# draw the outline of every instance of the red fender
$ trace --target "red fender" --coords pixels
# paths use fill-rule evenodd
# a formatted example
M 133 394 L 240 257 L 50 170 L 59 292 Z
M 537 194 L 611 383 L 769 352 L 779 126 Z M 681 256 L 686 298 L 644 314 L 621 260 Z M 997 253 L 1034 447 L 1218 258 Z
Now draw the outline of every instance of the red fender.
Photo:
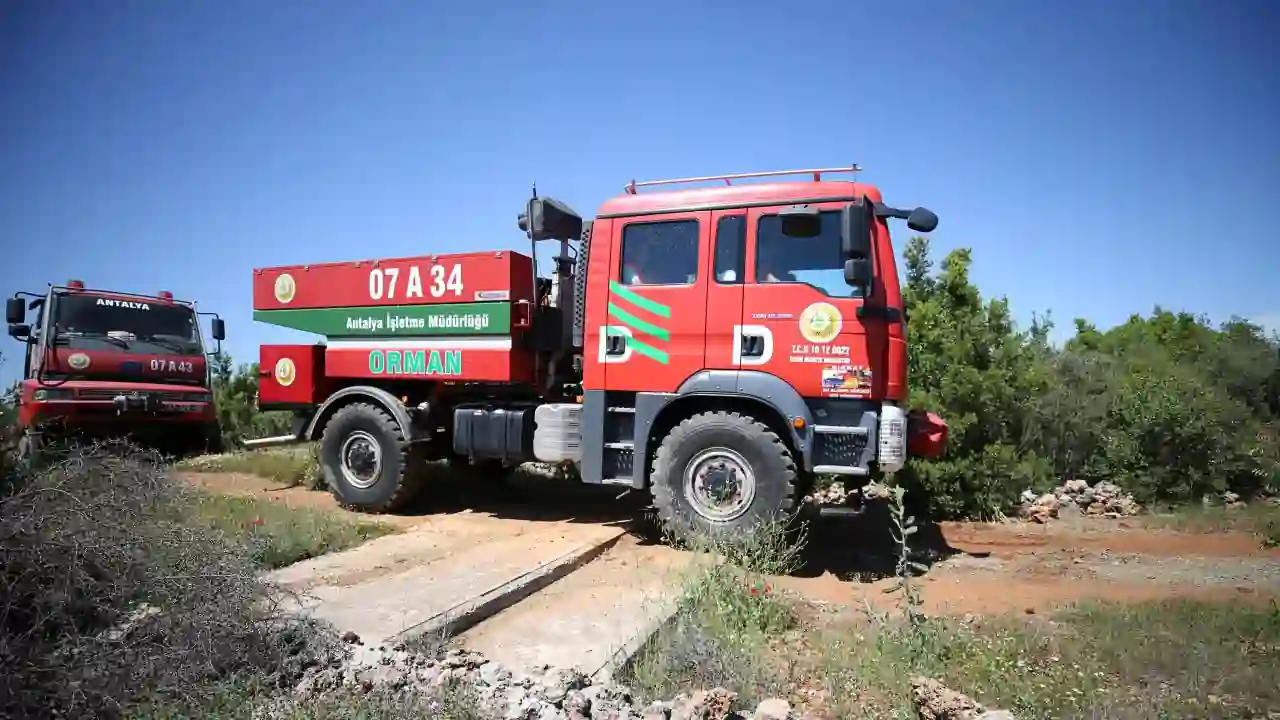
M 908 413 L 908 434 L 907 449 L 909 455 L 934 459 L 940 457 L 945 453 L 948 439 L 948 425 L 941 417 L 934 413 L 920 410 L 913 410 Z

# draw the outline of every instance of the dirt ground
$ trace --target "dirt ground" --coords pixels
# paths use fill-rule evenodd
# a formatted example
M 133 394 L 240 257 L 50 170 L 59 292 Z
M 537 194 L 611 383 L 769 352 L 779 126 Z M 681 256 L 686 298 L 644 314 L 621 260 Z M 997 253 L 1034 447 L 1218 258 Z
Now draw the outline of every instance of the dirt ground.
M 1020 524 L 943 523 L 926 529 L 920 535 L 933 536 L 924 554 L 934 556 L 928 571 L 918 578 L 926 613 L 956 615 L 1013 612 L 1033 613 L 1084 600 L 1138 601 L 1180 597 L 1202 599 L 1255 598 L 1262 602 L 1280 595 L 1280 549 L 1266 549 L 1256 537 L 1241 533 L 1200 535 L 1144 528 L 1139 518 L 1125 521 L 1094 519 L 1074 523 Z M 876 568 L 870 577 L 851 578 L 830 561 L 825 570 L 779 580 L 779 585 L 815 601 L 887 609 L 895 601 L 887 593 L 895 581 L 886 575 L 889 568 Z
M 920 528 L 916 558 L 930 567 L 919 579 L 926 614 L 1038 613 L 1081 600 L 1136 601 L 1178 597 L 1209 599 L 1242 598 L 1265 602 L 1280 596 L 1280 549 L 1265 549 L 1257 538 L 1243 533 L 1194 534 L 1145 528 L 1140 517 L 1123 520 L 1089 519 L 1038 524 L 943 523 Z M 646 499 L 639 492 L 619 497 L 619 490 L 526 479 L 461 486 L 430 487 L 422 504 L 404 513 L 378 517 L 401 528 L 448 534 L 463 533 L 478 541 L 491 532 L 496 537 L 548 529 L 547 524 L 581 523 L 624 526 L 634 531 L 627 544 L 656 545 L 642 529 Z M 776 586 L 821 604 L 887 610 L 896 600 L 886 592 L 893 583 L 894 552 L 883 517 L 864 516 L 857 518 L 819 518 L 812 526 L 802 567 L 777 581 Z M 296 506 L 323 508 L 345 514 L 329 494 L 300 487 L 284 487 L 246 474 L 183 474 L 186 482 L 217 492 L 266 498 Z

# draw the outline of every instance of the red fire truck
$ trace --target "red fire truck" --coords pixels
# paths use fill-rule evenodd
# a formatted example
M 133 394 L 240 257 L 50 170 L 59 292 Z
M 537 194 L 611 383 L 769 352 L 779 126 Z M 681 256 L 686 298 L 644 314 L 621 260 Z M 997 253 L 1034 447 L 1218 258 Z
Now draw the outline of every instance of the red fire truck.
M 193 303 L 175 300 L 170 292 L 145 295 L 115 291 L 87 289 L 82 281 L 72 280 L 64 286 L 52 286 L 43 294 L 20 292 L 6 301 L 8 335 L 25 344 L 24 371 L 18 398 L 18 421 L 22 430 L 19 453 L 27 457 L 44 442 L 69 435 L 92 437 L 126 437 L 177 455 L 220 448 L 221 436 L 198 317 L 212 315 L 212 336 L 219 346 L 225 335 L 224 321 L 213 313 L 199 313 Z M 35 311 L 34 322 L 27 324 L 27 311 Z
M 529 254 L 505 250 L 254 269 L 255 320 L 326 336 L 320 344 L 262 346 L 259 407 L 296 411 L 295 440 L 318 440 L 324 476 L 342 503 L 368 511 L 392 511 L 407 502 L 420 484 L 424 460 L 451 458 L 473 463 L 572 462 L 585 482 L 651 491 L 661 519 L 674 534 L 731 529 L 789 514 L 818 474 L 865 480 L 901 470 L 909 454 L 937 455 L 945 445 L 946 427 L 939 417 L 907 411 L 907 338 L 894 253 L 886 221 L 897 217 L 918 233 L 932 231 L 938 218 L 922 207 L 907 212 L 885 204 L 875 186 L 827 177 L 859 167 L 632 182 L 587 222 L 562 202 L 534 195 L 518 221 L 533 246 Z M 542 240 L 558 245 L 551 273 L 540 274 L 533 251 Z M 710 181 L 724 186 L 647 190 Z M 771 179 L 803 175 L 798 183 Z

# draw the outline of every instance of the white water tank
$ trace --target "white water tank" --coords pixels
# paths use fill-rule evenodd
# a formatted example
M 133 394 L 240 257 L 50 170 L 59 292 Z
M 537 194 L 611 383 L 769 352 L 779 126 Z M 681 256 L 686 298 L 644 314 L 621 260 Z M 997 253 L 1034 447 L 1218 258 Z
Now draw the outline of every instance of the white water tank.
M 582 405 L 575 403 L 551 403 L 538 406 L 534 412 L 535 426 L 533 441 L 533 451 L 536 458 L 544 462 L 580 461 L 582 456 Z

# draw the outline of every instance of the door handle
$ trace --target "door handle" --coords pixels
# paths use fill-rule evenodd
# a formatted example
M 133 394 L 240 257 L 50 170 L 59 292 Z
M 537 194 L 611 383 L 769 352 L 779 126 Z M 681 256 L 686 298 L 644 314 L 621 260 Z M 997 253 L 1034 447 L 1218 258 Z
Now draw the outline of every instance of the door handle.
M 747 357 L 759 357 L 763 356 L 765 344 L 764 338 L 757 335 L 744 335 L 742 337 L 742 356 Z
M 619 335 L 609 335 L 606 339 L 606 355 L 624 355 L 626 348 L 626 340 L 625 336 Z

